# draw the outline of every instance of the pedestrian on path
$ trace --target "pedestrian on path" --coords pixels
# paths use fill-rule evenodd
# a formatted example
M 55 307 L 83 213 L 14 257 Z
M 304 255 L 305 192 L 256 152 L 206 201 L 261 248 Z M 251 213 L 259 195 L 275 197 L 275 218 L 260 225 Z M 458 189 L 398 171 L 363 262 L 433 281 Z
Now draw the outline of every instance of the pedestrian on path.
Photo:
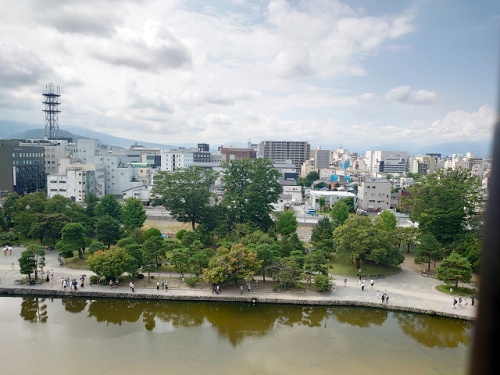
M 388 304 L 389 298 L 388 294 L 387 296 L 386 294 L 386 304 Z
M 379 291 L 377 290 L 376 296 L 378 299 L 379 295 Z
M 168 284 L 166 280 L 164 282 L 165 287 L 165 291 L 168 290 Z
M 453 300 L 453 308 L 456 309 L 457 301 L 455 297 Z
M 382 294 L 381 301 L 382 299 L 382 305 L 385 301 L 385 294 Z
M 252 284 L 248 283 L 248 292 L 251 293 L 251 285 Z
M 347 278 L 345 278 L 344 281 L 344 287 L 346 287 L 347 282 Z
M 159 281 L 157 281 L 156 286 L 157 290 L 159 290 L 160 284 L 159 286 Z
M 474 295 L 472 295 L 471 298 L 471 305 L 474 306 L 474 304 L 476 296 Z
M 372 290 L 373 288 L 374 282 L 373 278 L 370 282 L 371 288 Z
M 243 285 L 241 285 L 240 288 L 240 294 L 243 294 Z

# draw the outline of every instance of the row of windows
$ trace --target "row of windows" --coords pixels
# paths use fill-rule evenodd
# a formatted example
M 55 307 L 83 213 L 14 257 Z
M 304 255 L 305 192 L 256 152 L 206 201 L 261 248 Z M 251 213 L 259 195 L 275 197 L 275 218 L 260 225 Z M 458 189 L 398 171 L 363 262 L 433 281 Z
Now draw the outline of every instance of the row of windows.
M 32 158 L 39 157 L 37 158 L 43 157 L 43 153 L 24 152 L 13 152 L 12 154 L 12 158 L 24 158 L 24 157 L 28 158 Z
M 40 160 L 26 159 L 24 160 L 13 160 L 13 165 L 37 165 L 42 164 L 42 161 Z

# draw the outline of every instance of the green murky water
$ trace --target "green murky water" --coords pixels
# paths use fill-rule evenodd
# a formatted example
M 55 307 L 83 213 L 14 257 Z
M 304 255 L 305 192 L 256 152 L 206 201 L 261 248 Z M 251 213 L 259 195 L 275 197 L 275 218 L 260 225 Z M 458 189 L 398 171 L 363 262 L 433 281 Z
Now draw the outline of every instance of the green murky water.
M 2 351 L 0 374 L 46 373 L 51 374 L 151 374 L 161 372 L 171 374 L 197 373 L 202 374 L 359 374 L 466 374 L 468 351 L 471 344 L 472 324 L 468 322 L 408 313 L 396 313 L 374 309 L 343 307 L 303 307 L 297 306 L 175 302 L 167 301 L 89 300 L 74 298 L 62 299 L 2 297 L 0 301 L 0 347 Z

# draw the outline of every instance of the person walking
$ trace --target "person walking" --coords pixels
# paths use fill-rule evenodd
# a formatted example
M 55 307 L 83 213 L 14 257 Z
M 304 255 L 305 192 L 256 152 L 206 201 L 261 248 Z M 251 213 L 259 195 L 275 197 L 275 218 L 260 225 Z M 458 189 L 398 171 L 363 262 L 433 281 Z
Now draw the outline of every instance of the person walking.
M 248 283 L 248 292 L 251 293 L 251 285 L 252 284 Z
M 474 295 L 472 295 L 471 298 L 471 305 L 474 306 L 474 304 L 476 296 Z
M 243 285 L 241 285 L 240 288 L 240 294 L 243 294 Z
M 378 299 L 379 295 L 379 291 L 377 290 L 376 296 Z
M 373 279 L 370 281 L 371 289 L 373 289 L 374 284 L 374 280 Z
M 389 298 L 389 297 L 387 294 L 385 300 L 386 298 L 386 304 L 388 304 Z
M 382 294 L 381 301 L 382 299 L 382 305 L 385 301 L 385 294 Z
M 453 308 L 456 309 L 457 301 L 455 297 L 453 300 Z
M 159 290 L 160 286 L 159 281 L 158 282 L 157 280 L 156 285 L 157 290 Z
M 347 278 L 345 278 L 344 281 L 344 287 L 346 287 L 347 282 Z

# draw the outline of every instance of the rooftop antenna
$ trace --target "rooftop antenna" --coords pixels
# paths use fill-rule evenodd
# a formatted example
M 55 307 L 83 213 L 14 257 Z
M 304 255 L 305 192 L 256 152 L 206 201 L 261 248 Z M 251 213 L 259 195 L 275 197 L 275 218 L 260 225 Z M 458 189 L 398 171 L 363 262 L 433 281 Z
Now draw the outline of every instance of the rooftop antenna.
M 43 95 L 46 99 L 41 103 L 45 104 L 45 109 L 43 110 L 45 113 L 45 129 L 42 135 L 42 138 L 47 139 L 55 139 L 60 138 L 59 128 L 58 121 L 58 114 L 61 112 L 58 108 L 59 104 L 60 90 L 59 86 L 54 87 L 52 83 L 47 84 L 49 85 L 45 85 Z

